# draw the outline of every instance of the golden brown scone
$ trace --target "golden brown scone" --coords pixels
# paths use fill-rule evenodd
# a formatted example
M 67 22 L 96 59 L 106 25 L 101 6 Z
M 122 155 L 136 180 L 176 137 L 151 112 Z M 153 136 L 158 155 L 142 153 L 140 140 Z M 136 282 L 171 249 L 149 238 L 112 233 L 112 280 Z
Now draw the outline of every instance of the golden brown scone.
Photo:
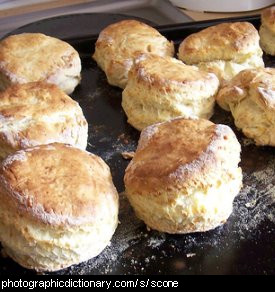
M 88 126 L 79 104 L 68 96 L 55 85 L 42 82 L 35 82 L 31 83 L 12 85 L 0 94 L 0 160 L 17 150 L 33 146 L 55 142 L 67 143 L 79 148 L 85 149 L 87 145 L 88 131 Z
M 126 189 L 126 194 L 138 217 L 144 221 L 150 228 L 169 233 L 190 233 L 210 230 L 226 222 L 232 211 L 233 200 L 239 192 L 242 185 L 242 172 L 238 165 L 240 158 L 240 145 L 234 133 L 227 125 L 216 125 L 207 120 L 199 119 L 188 119 L 178 118 L 168 122 L 157 124 L 146 128 L 141 134 L 137 150 L 133 159 L 127 168 L 124 180 Z
M 262 24 L 259 31 L 260 35 L 260 43 L 263 50 L 267 53 L 274 56 L 275 54 L 275 6 L 273 6 L 266 9 L 262 12 L 261 18 Z
M 78 53 L 74 48 L 67 43 L 58 39 L 38 33 L 24 33 L 22 34 L 9 36 L 0 42 L 0 90 L 3 90 L 12 84 L 25 83 L 37 81 L 44 81 L 55 84 L 61 89 L 68 94 L 71 93 L 80 81 L 81 63 Z
M 246 136 L 254 140 L 257 145 L 266 145 L 275 146 L 275 68 L 262 68 L 264 69 L 245 70 L 241 72 L 220 90 L 217 99 L 218 104 L 224 109 L 232 112 L 236 126 L 241 129 Z
M 209 119 L 212 115 L 215 102 L 215 98 L 219 85 L 219 80 L 214 74 L 200 71 L 195 66 L 187 66 L 180 61 L 170 57 L 162 57 L 151 54 L 149 55 L 141 55 L 136 61 L 129 73 L 129 79 L 126 87 L 122 95 L 122 106 L 128 118 L 128 122 L 134 127 L 139 130 L 158 122 L 166 121 L 179 116 L 189 117 L 194 116 Z
M 219 78 L 222 81 L 231 79 L 242 70 L 249 68 L 265 67 L 262 58 L 262 51 L 259 44 L 259 36 L 257 31 L 252 24 L 245 22 L 236 22 L 234 23 L 224 23 L 209 27 L 197 33 L 189 35 L 181 44 L 179 50 L 179 59 L 190 65 L 196 65 L 201 69 L 206 71 L 215 73 Z
M 108 244 L 118 224 L 118 194 L 113 184 L 109 168 L 100 157 L 67 145 L 55 143 L 21 150 L 7 157 L 0 168 L 0 197 L 1 201 L 0 212 L 0 239 L 6 253 L 17 262 L 24 267 L 41 271 L 55 271 L 87 260 L 99 254 Z
M 174 56 L 174 46 L 172 42 L 170 42 L 155 29 L 145 24 L 135 20 L 124 20 L 106 27 L 100 34 L 95 47 L 95 52 L 93 56 L 94 59 L 101 68 L 106 74 L 109 84 L 120 87 L 124 89 L 127 83 L 128 77 L 128 73 L 133 63 L 134 59 L 142 53 L 153 53 L 162 56 Z

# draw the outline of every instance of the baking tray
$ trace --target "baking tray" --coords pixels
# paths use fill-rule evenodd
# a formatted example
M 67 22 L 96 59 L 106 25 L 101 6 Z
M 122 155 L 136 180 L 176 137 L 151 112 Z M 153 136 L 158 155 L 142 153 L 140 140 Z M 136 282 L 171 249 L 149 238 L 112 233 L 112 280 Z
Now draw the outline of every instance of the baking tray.
M 137 17 L 141 17 L 157 24 L 157 25 L 161 25 L 187 22 L 192 20 L 191 18 L 183 13 L 177 8 L 171 4 L 169 0 L 100 0 L 97 1 L 75 5 L 69 5 L 58 8 L 51 9 L 30 13 L 28 13 L 10 18 L 6 18 L 0 19 L 0 36 L 3 35 L 9 31 L 32 21 L 36 21 L 47 18 L 57 16 L 74 13 L 116 13 L 125 15 L 129 15 Z M 78 30 L 78 33 L 84 33 L 88 31 L 91 34 L 99 32 L 101 21 L 94 27 L 92 18 L 90 18 L 91 24 Z M 55 23 L 58 25 L 54 27 L 54 32 L 59 26 L 64 24 L 62 23 Z M 71 25 L 70 27 L 73 31 L 76 26 Z M 89 31 L 89 29 L 94 29 L 97 31 Z M 84 23 L 81 19 L 79 23 Z M 69 33 L 66 30 L 65 33 Z
M 38 32 L 42 33 L 62 39 L 70 39 L 75 42 L 79 40 L 81 42 L 86 38 L 92 35 L 96 35 L 103 29 L 110 24 L 123 20 L 129 19 L 129 18 L 133 19 L 140 20 L 148 24 L 153 26 L 157 25 L 156 23 L 139 17 L 134 16 L 130 17 L 126 15 L 121 14 L 107 13 L 83 13 L 78 14 L 68 15 L 59 16 L 34 22 L 21 27 L 7 34 L 5 37 L 11 34 L 18 34 L 26 32 L 36 33 Z
M 180 275 L 197 274 L 275 274 L 274 267 L 275 253 L 274 246 L 275 238 L 274 234 L 275 228 L 275 152 L 273 147 L 256 147 L 234 127 L 231 115 L 217 107 L 213 118 L 213 122 L 226 124 L 232 127 L 242 145 L 242 160 L 241 164 L 244 174 L 244 187 L 234 202 L 234 211 L 226 224 L 214 230 L 208 232 L 185 235 L 171 235 L 148 230 L 144 224 L 136 218 L 133 211 L 123 193 L 123 175 L 128 162 L 122 158 L 121 151 L 134 151 L 140 134 L 127 124 L 125 115 L 121 107 L 121 90 L 107 84 L 105 75 L 91 58 L 97 36 L 87 35 L 86 37 L 66 39 L 80 52 L 83 68 L 81 85 L 77 87 L 72 97 L 79 102 L 89 123 L 89 137 L 88 150 L 102 157 L 110 166 L 115 185 L 120 193 L 120 212 L 119 217 L 120 223 L 110 245 L 97 257 L 89 261 L 55 273 L 60 274 L 176 274 Z M 247 20 L 259 27 L 259 16 L 252 17 L 228 19 L 159 27 L 159 31 L 177 44 L 189 34 L 205 27 L 225 21 Z M 8 274 L 25 275 L 34 273 L 21 267 L 8 258 L 0 258 L 0 275 Z M 275 66 L 275 59 L 265 55 L 264 59 L 267 66 Z M 68 21 L 67 26 L 71 25 L 67 17 L 63 21 Z M 45 29 L 42 22 L 41 30 Z

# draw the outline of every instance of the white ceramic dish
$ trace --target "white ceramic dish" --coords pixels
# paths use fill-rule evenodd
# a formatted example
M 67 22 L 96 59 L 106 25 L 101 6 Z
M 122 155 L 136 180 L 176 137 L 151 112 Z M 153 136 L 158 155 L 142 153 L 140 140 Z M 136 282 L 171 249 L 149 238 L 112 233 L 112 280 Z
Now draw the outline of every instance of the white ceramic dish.
M 179 7 L 187 9 L 196 11 L 215 12 L 241 12 L 257 10 L 275 4 L 275 0 L 170 0 L 173 4 Z

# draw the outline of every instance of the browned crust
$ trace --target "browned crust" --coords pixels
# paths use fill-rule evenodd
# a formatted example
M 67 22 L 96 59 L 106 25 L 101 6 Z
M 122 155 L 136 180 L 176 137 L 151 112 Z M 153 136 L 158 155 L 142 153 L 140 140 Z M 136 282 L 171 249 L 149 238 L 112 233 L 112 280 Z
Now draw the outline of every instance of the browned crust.
M 182 191 L 186 195 L 195 188 L 202 188 L 207 187 L 217 180 L 217 177 L 224 173 L 224 169 L 228 169 L 235 168 L 239 161 L 240 146 L 233 131 L 227 126 L 223 125 L 216 125 L 209 121 L 205 120 L 197 120 L 178 118 L 168 122 L 154 125 L 146 128 L 142 133 L 136 153 L 126 170 L 125 179 L 124 179 L 126 188 L 131 194 L 140 195 L 157 196 L 165 192 L 175 192 Z
M 260 49 L 259 44 L 259 36 L 257 31 L 253 25 L 247 22 L 236 22 L 234 23 L 223 23 L 201 30 L 200 32 L 189 35 L 181 44 L 179 50 L 179 58 L 188 64 L 195 64 L 201 62 L 206 62 L 218 60 L 242 62 L 244 58 L 253 54 L 257 54 Z
M 102 212 L 110 207 L 118 204 L 118 199 L 117 192 L 113 184 L 109 168 L 101 158 L 89 153 L 64 144 L 53 143 L 55 144 L 44 145 L 19 151 L 5 159 L 0 168 L 0 181 L 3 199 L 12 202 L 23 215 L 31 217 L 44 223 L 52 225 L 73 225 L 88 224 L 97 220 L 96 218 L 102 216 Z
M 134 20 L 124 20 L 108 26 L 100 34 L 95 46 L 95 52 L 92 57 L 106 74 L 109 84 L 125 88 L 127 81 L 128 73 L 133 63 L 134 59 L 143 53 L 151 53 L 163 56 L 174 56 L 174 44 L 170 42 L 155 29 L 141 22 Z
M 60 70 L 69 69 L 73 66 L 74 60 L 79 59 L 79 55 L 75 49 L 67 43 L 58 39 L 39 33 L 22 33 L 24 34 L 13 35 L 6 38 L 0 42 L 0 71 L 11 83 L 22 83 L 36 81 L 47 80 L 54 77 Z
M 109 49 L 108 52 L 112 53 L 112 55 L 116 56 L 115 61 L 119 60 L 123 57 L 130 57 L 130 58 L 138 56 L 141 53 L 145 53 L 144 50 L 140 51 L 139 48 L 132 47 L 133 43 L 128 43 L 128 48 L 126 41 L 134 40 L 135 37 L 138 37 L 135 41 L 136 45 L 143 42 L 142 35 L 149 35 L 152 37 L 152 41 L 154 41 L 154 38 L 161 40 L 165 39 L 157 30 L 142 22 L 134 20 L 125 20 L 112 24 L 108 26 L 103 30 L 102 30 L 96 43 L 96 50 L 105 49 Z M 173 51 L 173 44 L 167 45 L 167 50 Z M 152 42 L 151 48 L 153 51 L 154 47 Z M 151 44 L 147 43 L 149 44 L 144 44 L 144 46 L 149 45 Z M 150 53 L 150 47 L 146 49 L 148 49 Z M 111 56 L 106 56 L 109 58 Z M 132 55 L 135 54 L 135 56 Z

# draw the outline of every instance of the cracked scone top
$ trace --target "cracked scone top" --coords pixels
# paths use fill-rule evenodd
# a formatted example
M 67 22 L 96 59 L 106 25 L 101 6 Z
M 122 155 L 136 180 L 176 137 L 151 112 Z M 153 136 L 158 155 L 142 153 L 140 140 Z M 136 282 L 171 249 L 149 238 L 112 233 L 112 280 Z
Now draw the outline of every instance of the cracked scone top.
M 141 22 L 134 20 L 124 20 L 106 27 L 100 34 L 95 46 L 95 50 L 93 58 L 105 73 L 110 84 L 118 87 L 125 88 L 128 78 L 128 73 L 133 63 L 134 59 L 143 53 L 151 53 L 163 56 L 174 56 L 174 46 L 172 42 L 170 42 L 155 29 Z
M 55 84 L 62 90 L 68 94 L 72 93 L 74 89 L 80 81 L 81 63 L 78 52 L 71 46 L 67 43 L 58 39 L 39 33 L 23 33 L 16 35 L 12 35 L 0 41 L 0 90 L 3 90 L 12 84 L 25 83 L 39 81 L 43 81 Z
M 240 161 L 240 145 L 234 133 L 227 125 L 216 125 L 209 121 L 200 119 L 188 119 L 178 118 L 170 121 L 150 126 L 142 131 L 136 153 L 126 170 L 124 179 L 125 183 L 126 194 L 138 217 L 144 221 L 150 228 L 169 233 L 185 233 L 206 231 L 214 228 L 226 222 L 232 211 L 233 200 L 239 192 L 242 185 L 242 172 L 238 165 Z
M 87 145 L 88 131 L 88 125 L 79 104 L 54 85 L 43 82 L 35 82 L 31 83 L 12 85 L 0 94 L 0 160 L 7 156 L 7 155 L 20 149 L 38 145 L 56 142 L 67 143 L 79 148 L 85 149 Z
M 97 156 L 65 144 L 55 144 L 43 145 L 19 151 L 5 159 L 0 168 L 1 201 L 0 212 L 0 240 L 7 254 L 22 266 L 40 271 L 51 271 L 58 270 L 89 259 L 99 254 L 108 244 L 116 228 L 118 221 L 118 195 L 113 183 L 109 168 L 102 159 Z
M 246 70 L 242 71 L 229 82 L 221 88 L 216 98 L 219 105 L 224 109 L 231 112 L 234 118 L 235 125 L 248 137 L 254 140 L 257 145 L 263 145 L 275 146 L 275 68 L 261 68 L 263 69 Z

